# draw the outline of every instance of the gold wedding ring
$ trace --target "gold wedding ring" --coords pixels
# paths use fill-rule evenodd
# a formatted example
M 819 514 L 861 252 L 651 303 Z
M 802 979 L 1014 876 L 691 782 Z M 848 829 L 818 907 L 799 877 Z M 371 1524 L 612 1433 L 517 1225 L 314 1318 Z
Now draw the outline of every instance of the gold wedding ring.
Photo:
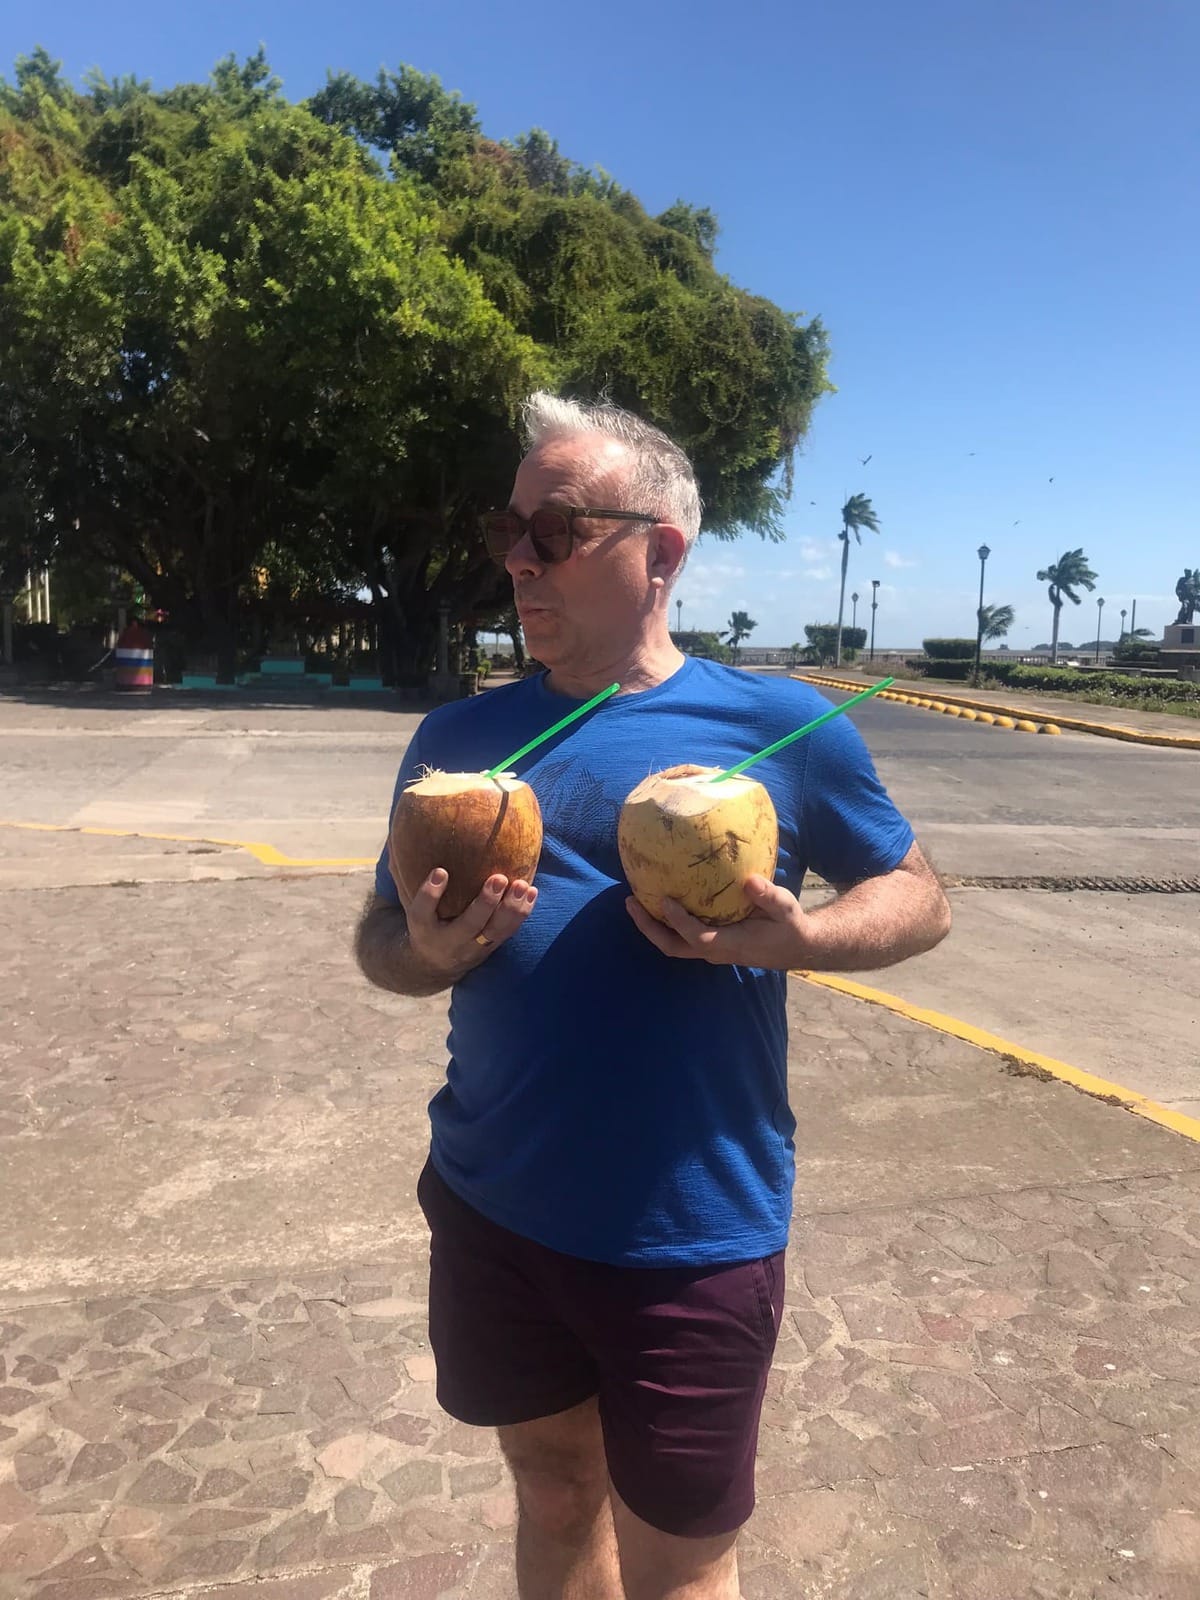
M 493 941 L 481 933 L 475 936 L 475 943 L 480 946 L 485 948 L 491 946 Z

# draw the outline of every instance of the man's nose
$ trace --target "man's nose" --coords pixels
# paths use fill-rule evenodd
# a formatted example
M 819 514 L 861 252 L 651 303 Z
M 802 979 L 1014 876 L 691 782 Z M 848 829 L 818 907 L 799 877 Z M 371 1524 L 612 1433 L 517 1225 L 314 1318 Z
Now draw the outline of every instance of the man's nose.
M 505 558 L 505 569 L 514 580 L 524 574 L 539 574 L 543 569 L 543 563 L 539 560 L 527 528 L 519 540 L 510 550 Z

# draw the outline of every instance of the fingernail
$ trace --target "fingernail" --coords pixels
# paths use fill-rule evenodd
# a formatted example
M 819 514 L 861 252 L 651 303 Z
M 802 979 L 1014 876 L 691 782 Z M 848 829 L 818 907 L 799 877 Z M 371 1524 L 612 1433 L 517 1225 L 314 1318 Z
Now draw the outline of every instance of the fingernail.
M 441 887 L 447 880 L 448 874 L 442 869 L 438 868 L 433 871 L 430 876 L 430 882 L 436 887 Z

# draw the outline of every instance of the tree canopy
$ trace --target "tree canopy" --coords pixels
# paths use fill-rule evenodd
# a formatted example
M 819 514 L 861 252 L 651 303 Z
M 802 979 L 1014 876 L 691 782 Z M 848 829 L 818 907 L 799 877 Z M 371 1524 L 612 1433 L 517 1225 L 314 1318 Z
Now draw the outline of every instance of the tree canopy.
M 476 513 L 506 499 L 520 447 L 514 429 L 521 398 L 538 385 L 585 397 L 604 392 L 667 429 L 694 457 L 711 534 L 777 536 L 794 452 L 826 383 L 823 329 L 731 284 L 712 264 L 718 224 L 710 211 L 679 202 L 655 218 L 605 174 L 576 166 L 541 129 L 504 144 L 486 138 L 471 105 L 408 65 L 368 83 L 341 74 L 304 105 L 288 103 L 263 56 L 219 62 L 208 82 L 157 90 L 134 77 L 91 76 L 80 92 L 39 48 L 0 91 L 0 567 L 21 567 L 49 553 L 126 570 L 182 626 L 232 648 L 240 604 L 272 574 L 299 589 L 369 588 L 379 606 L 397 671 L 419 673 L 431 658 L 439 604 L 464 617 L 501 604 L 505 586 L 478 541 Z

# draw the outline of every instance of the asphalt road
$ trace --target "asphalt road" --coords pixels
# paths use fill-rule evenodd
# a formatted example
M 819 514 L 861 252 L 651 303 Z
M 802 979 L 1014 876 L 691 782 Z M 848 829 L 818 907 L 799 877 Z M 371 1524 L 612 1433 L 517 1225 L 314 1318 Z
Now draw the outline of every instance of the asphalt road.
M 1119 876 L 1200 874 L 1200 754 L 1067 733 L 1055 738 L 975 723 L 903 705 L 873 700 L 851 713 L 868 743 L 884 781 L 947 872 L 959 874 L 1089 874 Z M 849 697 L 831 692 L 829 698 L 839 703 Z
M 935 953 L 866 980 L 915 1004 L 935 1009 L 1144 1093 L 1191 1115 L 1200 1116 L 1200 926 L 1198 894 L 983 889 L 954 890 L 955 932 Z M 876 700 L 853 712 L 883 778 L 942 872 L 967 877 L 1195 879 L 1200 873 L 1200 755 L 1068 733 L 1057 738 L 1021 733 Z

